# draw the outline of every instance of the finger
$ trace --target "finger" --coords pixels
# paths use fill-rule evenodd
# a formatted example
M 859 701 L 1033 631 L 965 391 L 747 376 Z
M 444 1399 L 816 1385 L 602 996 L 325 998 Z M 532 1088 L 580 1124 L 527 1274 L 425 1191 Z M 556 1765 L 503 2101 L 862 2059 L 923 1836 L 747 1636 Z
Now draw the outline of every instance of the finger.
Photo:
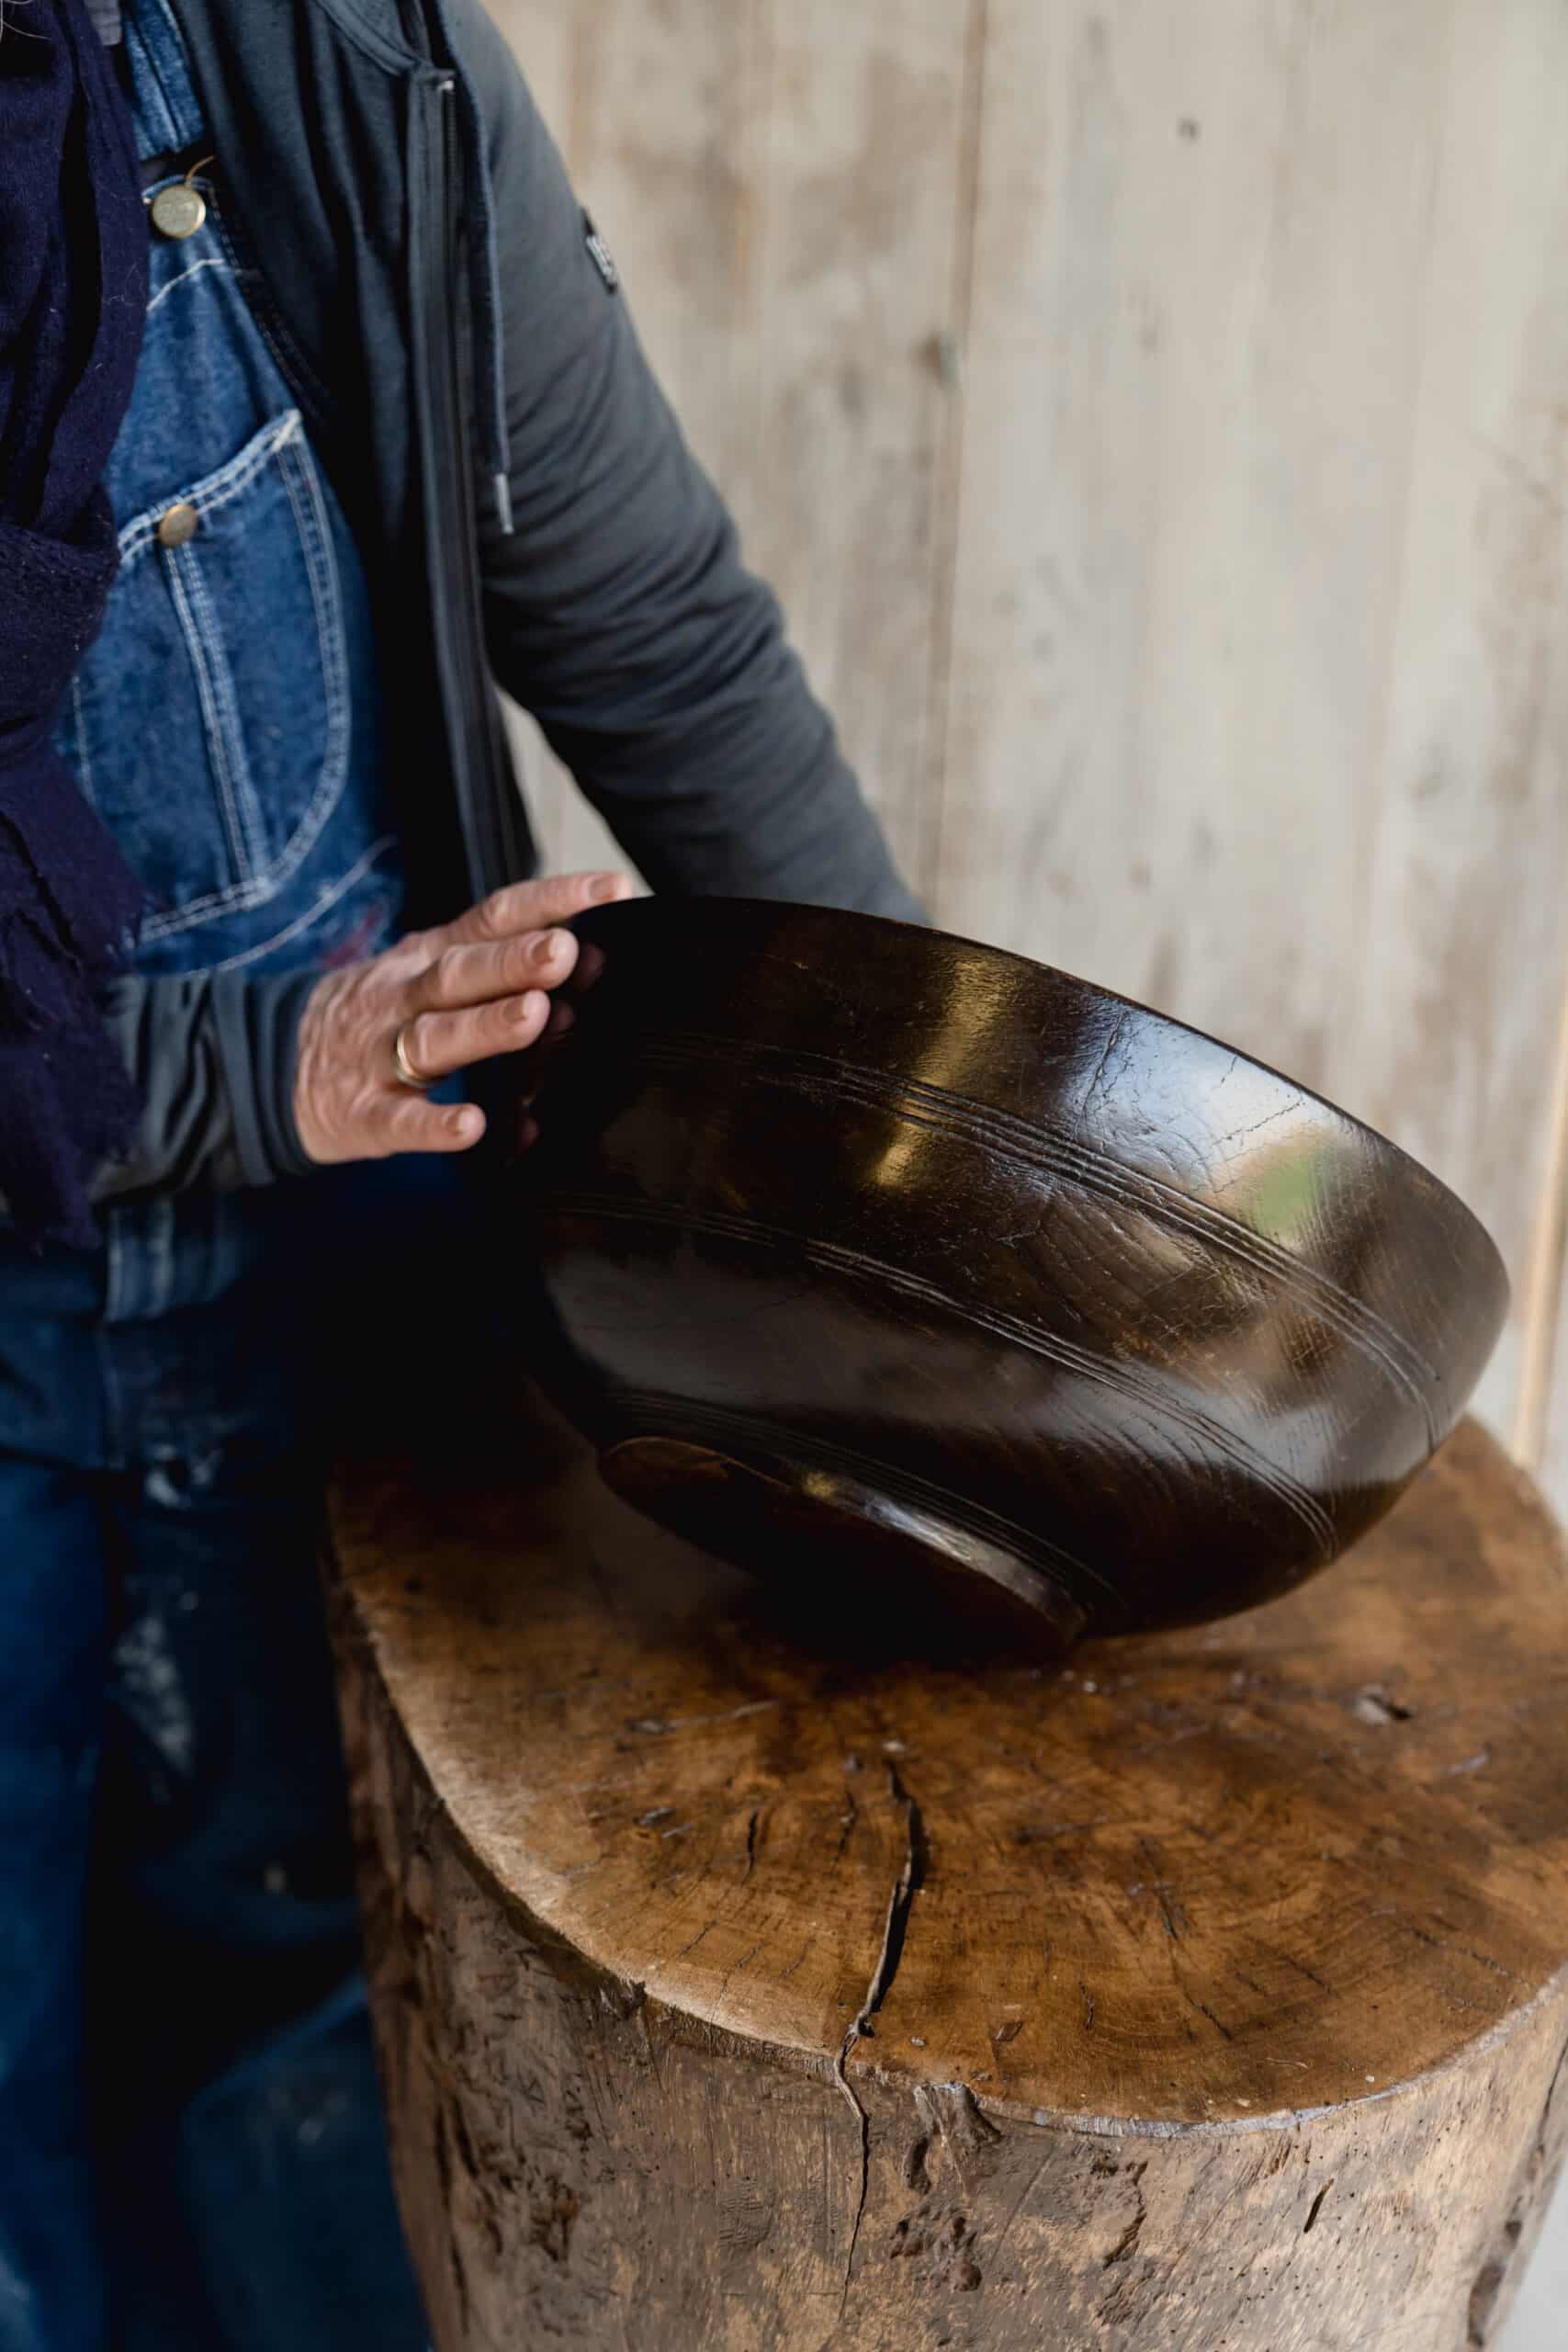
M 367 1121 L 374 1133 L 374 1149 L 380 1157 L 412 1152 L 459 1152 L 478 1143 L 485 1132 L 485 1114 L 477 1104 L 438 1105 L 405 1090 L 395 1095 L 381 1098 Z
M 558 929 L 526 933 L 500 943 L 447 944 L 423 971 L 411 978 L 404 994 L 411 1012 L 463 1008 L 536 988 L 558 988 L 570 977 L 577 960 L 578 944 L 571 932 Z
M 533 989 L 521 996 L 510 996 L 453 1012 L 424 1012 L 406 1024 L 401 1032 L 405 1057 L 423 1079 L 440 1079 L 476 1062 L 503 1053 L 518 1051 L 535 1043 L 546 1029 L 551 1001 L 542 990 Z
M 566 922 L 595 905 L 614 902 L 633 895 L 631 877 L 620 873 L 602 872 L 547 877 L 514 885 L 493 893 L 434 935 L 446 943 L 494 942 L 522 932 Z

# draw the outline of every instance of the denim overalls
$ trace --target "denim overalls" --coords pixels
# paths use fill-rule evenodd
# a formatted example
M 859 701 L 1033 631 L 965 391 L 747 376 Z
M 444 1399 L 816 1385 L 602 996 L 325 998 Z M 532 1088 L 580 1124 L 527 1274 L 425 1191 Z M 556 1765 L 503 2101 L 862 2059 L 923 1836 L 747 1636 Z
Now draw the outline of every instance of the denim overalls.
M 300 1367 L 320 1359 L 329 1268 L 351 1296 L 356 1263 L 412 1262 L 406 1204 L 419 1170 L 379 1184 L 322 1179 L 269 1193 L 159 1202 L 110 1210 L 102 1252 L 27 1251 L 0 1230 L 0 2352 L 422 2352 L 425 2341 L 390 2202 L 363 2002 L 333 1691 L 318 1600 L 314 1401 Z M 394 936 L 401 898 L 399 850 L 381 790 L 373 638 L 361 565 L 308 440 L 260 291 L 221 210 L 222 161 L 193 176 L 208 218 L 185 239 L 153 229 L 147 344 L 108 479 L 123 562 L 103 632 L 76 677 L 59 741 L 149 889 L 141 969 L 287 968 L 359 957 Z M 124 26 L 141 155 L 180 157 L 149 197 L 206 154 L 169 0 L 131 0 Z

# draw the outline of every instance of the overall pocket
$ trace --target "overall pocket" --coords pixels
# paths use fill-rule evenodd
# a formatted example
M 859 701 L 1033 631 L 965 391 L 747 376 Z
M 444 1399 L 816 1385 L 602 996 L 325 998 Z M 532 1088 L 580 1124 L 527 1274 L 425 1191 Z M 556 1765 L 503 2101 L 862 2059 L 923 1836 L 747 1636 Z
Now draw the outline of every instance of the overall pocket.
M 299 869 L 342 796 L 349 770 L 353 713 L 341 586 L 327 495 L 296 409 L 270 420 L 226 463 L 122 523 L 121 567 L 101 634 L 78 669 L 62 718 L 62 747 L 149 894 L 141 937 L 148 944 L 267 903 Z

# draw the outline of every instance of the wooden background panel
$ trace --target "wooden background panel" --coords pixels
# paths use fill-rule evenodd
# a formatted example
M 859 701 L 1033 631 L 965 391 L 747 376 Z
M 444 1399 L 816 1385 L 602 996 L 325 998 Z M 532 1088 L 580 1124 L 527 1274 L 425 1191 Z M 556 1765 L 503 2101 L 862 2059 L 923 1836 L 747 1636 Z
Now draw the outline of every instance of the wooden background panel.
M 570 38 L 543 0 L 504 0 L 496 8 L 616 259 L 646 344 L 695 450 L 732 503 L 749 560 L 782 594 L 797 643 L 908 871 L 929 882 L 938 800 L 930 724 L 936 638 L 947 580 L 957 420 L 944 357 L 951 306 L 967 252 L 964 196 L 978 61 L 979 0 L 894 0 L 857 12 L 821 1 L 610 0 L 575 12 Z M 607 838 L 525 720 L 517 721 L 528 788 L 551 864 L 612 856 Z
M 592 5 L 563 9 L 552 0 L 493 0 L 492 13 L 513 44 L 581 196 L 611 246 L 647 347 L 693 443 L 721 479 L 742 446 L 751 404 L 753 271 L 750 265 L 750 225 L 756 179 L 754 150 L 763 117 L 757 92 L 758 37 L 755 8 L 728 0 L 592 0 Z M 626 863 L 624 856 L 528 718 L 513 712 L 513 738 L 546 865 L 558 870 Z
M 1546 1395 L 1539 1454 L 1529 1459 L 1559 1516 L 1568 1521 L 1568 1297 L 1560 1298 L 1548 1360 L 1550 1384 Z
M 1545 1454 L 1568 1505 L 1568 1340 L 1545 1386 L 1562 1252 L 1529 1255 L 1551 1183 L 1551 1042 L 1568 958 L 1559 885 L 1568 847 L 1563 555 L 1568 421 L 1568 143 L 1559 136 L 1568 19 L 1551 0 L 1194 0 L 1179 11 L 1117 0 L 879 0 L 857 10 L 770 0 L 499 0 L 499 11 L 624 271 L 645 337 L 695 446 L 726 489 L 905 860 L 946 924 L 1060 962 L 1235 1039 L 1372 1118 L 1443 1172 L 1489 1220 L 1528 1294 L 1483 1394 L 1495 1424 Z M 547 754 L 529 749 L 528 784 L 552 864 L 598 862 L 615 852 Z
M 751 260 L 756 280 L 754 401 L 738 462 L 722 472 L 750 557 L 781 595 L 798 645 L 907 871 L 928 890 L 940 788 L 929 730 L 957 457 L 958 406 L 942 360 L 967 249 L 968 149 L 984 12 L 976 0 L 882 0 L 875 7 L 845 7 L 840 0 L 770 0 L 759 9 L 767 62 L 761 86 L 766 117 Z
M 1430 250 L 1425 272 L 1419 390 L 1407 424 L 1410 457 L 1398 614 L 1387 653 L 1386 716 L 1360 956 L 1345 975 L 1345 1030 L 1355 1041 L 1340 1083 L 1348 1098 L 1451 1181 L 1488 1221 L 1516 1276 L 1517 1312 L 1482 1395 L 1484 1407 L 1534 1464 L 1540 1460 L 1540 1407 L 1529 1396 L 1544 1368 L 1562 1249 L 1532 1261 L 1531 1245 L 1553 1178 L 1554 1054 L 1568 955 L 1562 885 L 1568 865 L 1568 177 L 1562 92 L 1568 87 L 1568 15 L 1533 0 L 1461 6 L 1452 10 Z
M 1390 0 L 1371 10 L 1194 0 L 1180 10 L 995 0 L 987 51 L 943 811 L 943 911 L 952 922 L 1154 1001 L 1323 1084 L 1332 1079 L 1341 975 L 1356 956 L 1402 531 L 1408 426 L 1419 362 L 1420 285 L 1437 154 L 1441 10 L 1429 0 Z
M 1568 973 L 1565 969 L 1543 1178 L 1525 1277 L 1525 1346 L 1512 1435 L 1518 1456 L 1539 1469 L 1547 1492 L 1563 1516 L 1568 1517 Z

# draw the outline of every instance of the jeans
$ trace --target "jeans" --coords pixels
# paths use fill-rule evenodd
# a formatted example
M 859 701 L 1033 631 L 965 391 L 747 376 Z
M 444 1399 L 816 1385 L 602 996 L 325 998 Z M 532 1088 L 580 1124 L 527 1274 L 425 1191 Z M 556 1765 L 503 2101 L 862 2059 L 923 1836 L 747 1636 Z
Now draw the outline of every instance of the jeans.
M 117 1210 L 102 1252 L 29 1251 L 0 1233 L 0 2352 L 424 2352 L 425 2333 L 392 2207 L 359 1962 L 345 1802 L 318 1568 L 322 1447 L 356 1405 L 377 1420 L 419 1407 L 410 1337 L 423 1312 L 441 1314 L 450 1351 L 461 1185 L 445 1163 L 401 1162 L 317 1179 L 280 1193 Z

